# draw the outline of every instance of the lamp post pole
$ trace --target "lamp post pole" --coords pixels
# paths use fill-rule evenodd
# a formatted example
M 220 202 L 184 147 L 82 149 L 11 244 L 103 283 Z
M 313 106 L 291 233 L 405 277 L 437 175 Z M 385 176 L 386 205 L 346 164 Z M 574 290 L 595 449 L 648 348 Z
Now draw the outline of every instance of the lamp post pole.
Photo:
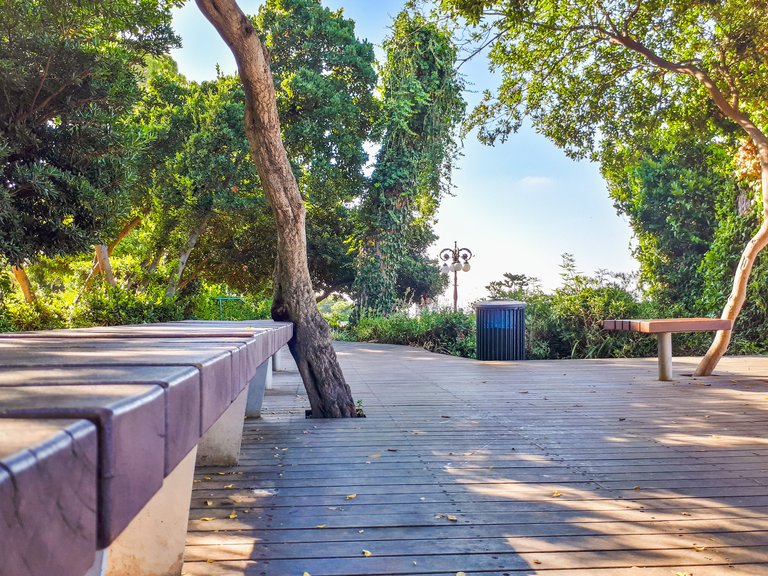
M 468 248 L 459 248 L 456 241 L 453 249 L 446 248 L 440 251 L 440 257 L 444 262 L 440 269 L 443 274 L 448 274 L 452 271 L 454 276 L 453 287 L 453 306 L 454 312 L 457 312 L 458 291 L 458 271 L 468 272 L 471 267 L 468 261 L 472 258 L 473 254 Z M 450 260 L 450 264 L 447 262 Z

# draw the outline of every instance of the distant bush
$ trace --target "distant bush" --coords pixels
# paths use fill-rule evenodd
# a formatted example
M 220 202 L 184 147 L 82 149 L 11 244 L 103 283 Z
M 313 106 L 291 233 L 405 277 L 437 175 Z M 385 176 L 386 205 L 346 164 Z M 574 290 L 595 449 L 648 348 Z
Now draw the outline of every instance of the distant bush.
M 118 286 L 114 287 L 105 284 L 101 284 L 86 292 L 83 296 L 73 307 L 69 324 L 73 327 L 98 326 L 151 323 L 179 320 L 184 319 L 183 308 L 179 301 L 166 299 L 163 294 L 155 294 L 144 292 L 136 293 Z
M 6 295 L 0 302 L 0 331 L 25 331 L 51 329 L 67 327 L 68 323 L 68 313 L 59 302 L 48 302 L 40 299 L 28 304 L 15 295 Z
M 335 333 L 338 339 L 373 342 L 418 346 L 434 352 L 472 358 L 476 357 L 475 317 L 461 312 L 455 313 L 451 311 L 424 311 L 414 317 L 404 313 L 396 313 L 386 317 L 365 316 L 352 325 Z
M 216 300 L 217 297 L 232 297 L 226 286 L 214 285 L 206 285 L 201 287 L 191 295 L 186 296 L 185 313 L 186 317 L 202 320 L 238 320 L 271 319 L 271 298 L 259 294 L 251 295 L 245 294 L 235 296 L 238 300 Z

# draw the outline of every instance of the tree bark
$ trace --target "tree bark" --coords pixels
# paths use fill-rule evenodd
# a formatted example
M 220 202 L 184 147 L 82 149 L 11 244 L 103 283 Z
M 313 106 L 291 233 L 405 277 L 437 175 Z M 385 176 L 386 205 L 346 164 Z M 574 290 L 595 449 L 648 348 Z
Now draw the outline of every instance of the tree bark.
M 135 217 L 122 228 L 115 239 L 107 245 L 107 258 L 111 257 L 115 247 L 136 227 L 142 222 L 144 217 L 150 211 L 146 210 L 140 215 Z M 85 280 L 83 286 L 83 291 L 87 290 L 91 283 L 95 275 L 101 272 L 102 268 L 97 254 L 91 270 Z M 75 298 L 75 303 L 77 303 L 82 293 Z M 96 250 L 98 253 L 98 248 Z
M 97 266 L 100 273 L 103 273 L 108 283 L 113 287 L 117 285 L 116 282 L 110 260 L 108 246 L 104 244 L 99 244 L 94 246 L 95 253 L 97 261 Z
M 175 296 L 178 284 L 181 280 L 184 271 L 189 257 L 194 248 L 205 230 L 212 214 L 208 212 L 191 232 L 186 245 L 180 254 L 176 273 L 169 279 L 169 283 L 166 292 L 166 297 L 171 298 Z
M 278 232 L 272 315 L 274 320 L 294 322 L 294 335 L 288 345 L 301 374 L 309 399 L 313 417 L 355 417 L 355 406 L 331 343 L 329 327 L 318 311 L 308 269 L 306 246 L 305 208 L 282 141 L 273 80 L 266 53 L 250 21 L 234 0 L 196 0 L 198 6 L 230 48 L 236 60 L 245 95 L 245 129 L 258 174 L 277 223 Z
M 149 210 L 144 210 L 142 214 L 135 217 L 123 226 L 117 236 L 108 246 L 108 255 L 111 256 L 114 249 L 131 231 L 142 223 L 143 219 L 149 212 Z
M 29 279 L 24 269 L 21 265 L 17 266 L 13 265 L 11 269 L 15 281 L 21 289 L 26 303 L 32 303 L 36 299 Z

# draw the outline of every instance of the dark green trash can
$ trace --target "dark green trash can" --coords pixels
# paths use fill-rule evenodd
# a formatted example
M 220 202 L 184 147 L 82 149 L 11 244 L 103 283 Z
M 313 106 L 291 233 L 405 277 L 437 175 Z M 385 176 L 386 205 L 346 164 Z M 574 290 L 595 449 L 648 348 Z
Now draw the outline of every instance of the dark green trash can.
M 511 300 L 495 300 L 476 303 L 477 349 L 477 356 L 479 360 L 525 360 L 525 303 Z

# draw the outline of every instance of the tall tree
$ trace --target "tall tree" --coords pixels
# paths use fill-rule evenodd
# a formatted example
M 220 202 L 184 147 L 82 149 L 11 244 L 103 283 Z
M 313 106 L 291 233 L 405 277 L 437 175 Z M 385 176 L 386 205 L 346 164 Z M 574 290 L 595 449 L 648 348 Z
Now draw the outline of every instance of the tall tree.
M 380 127 L 383 136 L 370 184 L 361 206 L 360 229 L 357 234 L 358 264 L 356 283 L 358 303 L 361 312 L 389 313 L 394 307 L 398 278 L 410 253 L 408 242 L 409 226 L 423 227 L 425 223 L 431 223 L 441 198 L 450 189 L 450 172 L 456 152 L 455 131 L 463 116 L 465 104 L 461 96 L 462 84 L 455 68 L 457 53 L 449 31 L 419 14 L 403 11 L 395 19 L 391 37 L 385 41 L 386 60 L 382 67 L 382 91 L 383 106 Z
M 120 117 L 131 107 L 137 95 L 137 66 L 147 55 L 162 53 L 178 42 L 170 27 L 170 10 L 177 0 L 150 0 L 139 3 L 129 0 L 98 0 L 91 2 L 68 0 L 7 0 L 0 11 L 0 181 L 0 253 L 15 265 L 42 253 L 50 255 L 74 253 L 110 234 L 109 230 L 125 209 L 125 193 L 135 176 L 133 139 L 121 126 Z
M 671 123 L 656 130 L 655 138 L 641 145 L 616 142 L 604 154 L 601 168 L 617 210 L 627 216 L 637 241 L 634 254 L 640 265 L 640 281 L 646 294 L 664 311 L 676 315 L 700 315 L 713 313 L 711 306 L 701 307 L 704 285 L 704 276 L 701 269 L 705 257 L 709 254 L 720 223 L 719 207 L 723 198 L 729 198 L 745 190 L 734 177 L 733 147 L 725 144 L 731 137 L 719 130 L 710 131 L 692 130 L 688 124 Z
M 742 252 L 722 318 L 736 320 L 744 302 L 750 273 L 758 254 L 768 243 L 768 145 L 765 110 L 768 87 L 768 64 L 765 58 L 765 39 L 768 35 L 768 13 L 762 0 L 722 0 L 717 2 L 677 0 L 607 3 L 600 0 L 442 0 L 443 7 L 479 26 L 479 37 L 490 49 L 490 61 L 503 71 L 503 81 L 497 98 L 490 96 L 474 113 L 475 122 L 486 125 L 480 135 L 491 142 L 517 128 L 525 115 L 531 118 L 534 126 L 571 155 L 601 157 L 601 143 L 617 140 L 629 142 L 650 138 L 664 122 L 692 114 L 694 110 L 708 109 L 712 118 L 724 118 L 740 128 L 754 145 L 761 172 L 763 221 Z M 728 347 L 732 331 L 720 331 L 695 372 L 699 375 L 710 374 Z
M 318 311 L 308 269 L 305 226 L 306 210 L 290 163 L 283 145 L 274 85 L 267 54 L 250 19 L 245 15 L 234 0 L 196 0 L 199 8 L 225 41 L 234 55 L 245 93 L 245 130 L 262 186 L 272 208 L 278 229 L 277 260 L 275 268 L 272 316 L 276 320 L 293 321 L 295 334 L 288 345 L 301 373 L 314 417 L 351 417 L 355 415 L 355 406 L 332 346 L 329 327 Z

